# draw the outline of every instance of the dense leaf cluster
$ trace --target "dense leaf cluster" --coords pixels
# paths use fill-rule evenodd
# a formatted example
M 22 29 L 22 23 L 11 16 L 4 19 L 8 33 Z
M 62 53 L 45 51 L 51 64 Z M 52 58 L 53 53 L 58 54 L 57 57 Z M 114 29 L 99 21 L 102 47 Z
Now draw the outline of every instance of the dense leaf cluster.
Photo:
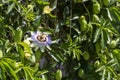
M 120 39 L 120 0 L 0 0 L 0 80 L 119 80 L 120 78 Z M 31 36 L 31 32 L 36 32 L 38 31 L 48 33 L 51 37 L 52 43 L 48 46 L 42 46 L 37 47 L 33 46 L 33 42 L 28 40 Z

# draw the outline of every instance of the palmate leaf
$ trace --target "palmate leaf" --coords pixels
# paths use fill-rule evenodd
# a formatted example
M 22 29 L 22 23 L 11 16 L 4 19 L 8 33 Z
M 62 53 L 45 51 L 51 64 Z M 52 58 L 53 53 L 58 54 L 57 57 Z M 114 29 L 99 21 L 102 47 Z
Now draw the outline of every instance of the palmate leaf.
M 26 78 L 26 80 L 33 80 L 32 74 L 28 69 L 24 69 L 25 74 Z
M 33 76 L 34 72 L 33 69 L 27 66 L 24 66 L 23 64 L 19 64 L 22 66 L 19 66 L 15 71 L 15 73 L 21 73 L 23 76 L 22 77 L 27 80 L 37 80 L 33 78 L 35 77 Z M 20 77 L 20 76 L 19 75 L 19 77 Z
M 80 55 L 82 55 L 82 51 L 80 49 L 74 48 L 76 49 L 72 49 L 73 55 L 73 59 L 76 58 L 78 60 L 80 60 Z
M 3 61 L 7 62 L 9 66 L 13 69 L 15 69 L 15 61 L 12 59 L 4 57 L 2 60 Z
M 18 79 L 17 75 L 16 75 L 14 70 L 10 67 L 8 63 L 4 61 L 1 61 L 1 62 L 4 66 L 6 70 L 6 71 L 10 76 L 12 78 L 15 80 L 19 80 Z
M 110 10 L 110 12 L 112 15 L 113 19 L 114 19 L 118 22 L 119 21 L 120 23 L 120 13 L 118 9 L 114 7 L 113 6 Z
M 26 70 L 24 70 L 25 75 L 25 79 L 28 80 L 30 79 L 28 74 Z
M 109 69 L 109 72 L 113 74 L 115 78 L 118 78 L 116 72 L 115 72 L 113 67 L 108 66 L 107 69 L 108 71 Z
M 25 66 L 23 67 L 22 68 L 23 72 L 24 70 L 25 78 L 27 80 L 34 80 L 33 76 L 34 72 L 34 71 L 31 67 Z

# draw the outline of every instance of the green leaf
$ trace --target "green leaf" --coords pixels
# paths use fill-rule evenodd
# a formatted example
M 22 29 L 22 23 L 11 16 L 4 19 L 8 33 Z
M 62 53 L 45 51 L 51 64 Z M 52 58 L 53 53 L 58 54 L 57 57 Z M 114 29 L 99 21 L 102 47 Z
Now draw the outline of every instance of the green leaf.
M 113 74 L 117 79 L 117 74 L 115 73 L 114 68 L 113 68 L 109 66 L 107 68 L 112 74 L 113 72 Z
M 24 47 L 24 51 L 30 53 L 31 53 L 31 51 L 30 47 L 27 43 L 23 42 L 19 42 L 17 43 Z
M 59 62 L 59 59 L 58 59 L 56 54 L 52 53 L 47 53 L 57 62 Z
M 48 1 L 36 0 L 36 2 L 40 5 L 49 5 L 50 3 Z
M 48 80 L 47 76 L 46 75 L 42 75 L 42 80 Z
M 30 80 L 27 72 L 25 69 L 23 69 L 25 74 L 25 78 L 26 80 Z
M 117 64 L 117 65 L 120 70 L 120 53 L 119 55 L 120 51 L 119 49 L 114 49 L 113 51 L 113 55 L 114 59 Z
M 59 54 L 55 54 L 55 55 L 57 58 L 58 59 L 62 61 L 63 63 L 64 61 L 63 55 Z
M 104 65 L 100 67 L 94 72 L 97 72 L 101 71 L 105 69 L 105 65 Z
M 6 70 L 5 67 L 2 63 L 1 61 L 0 63 L 0 67 L 1 73 L 0 73 L 2 80 L 6 80 L 6 75 L 5 74 Z
M 76 59 L 80 60 L 80 56 L 82 53 L 83 52 L 79 49 L 76 49 L 76 48 L 72 50 L 73 52 L 73 58 L 78 58 Z
M 26 69 L 26 71 L 29 76 L 29 80 L 34 80 L 32 76 L 33 76 L 33 72 L 30 72 L 30 70 Z
M 40 71 L 39 71 L 34 75 L 37 76 L 44 75 L 45 74 L 49 72 L 50 71 L 44 70 Z
M 106 69 L 104 69 L 102 75 L 102 80 L 105 80 Z
M 110 80 L 111 78 L 111 73 L 109 71 L 108 74 L 107 80 Z
M 119 18 L 120 14 L 120 13 L 118 9 L 114 7 L 113 6 L 110 10 L 110 13 L 112 13 L 112 17 L 113 17 L 117 20 L 115 21 L 120 21 L 120 16 Z
M 109 9 L 107 7 L 107 11 L 108 17 L 110 20 L 111 22 L 112 20 L 112 19 Z
M 57 0 L 54 0 L 53 4 L 52 5 L 52 10 L 54 10 L 57 6 Z
M 49 16 L 52 18 L 56 18 L 56 16 L 50 13 Z
M 7 10 L 6 14 L 9 14 L 11 10 L 15 7 L 15 3 L 13 2 L 12 4 L 8 6 L 8 12 Z
M 7 26 L 12 32 L 13 35 L 15 35 L 15 29 L 11 26 Z
M 15 31 L 15 35 L 14 38 L 15 42 L 17 42 L 21 41 L 23 32 L 21 31 L 23 30 L 19 29 Z
M 0 60 L 3 56 L 3 53 L 1 49 L 0 52 Z
M 105 47 L 104 35 L 103 31 L 101 29 L 101 46 L 103 50 Z
M 39 64 L 38 62 L 35 66 L 34 74 L 38 72 L 39 68 Z
M 101 29 L 99 28 L 98 28 L 95 33 L 94 36 L 94 40 L 93 41 L 94 43 L 99 39 L 100 35 L 100 33 Z

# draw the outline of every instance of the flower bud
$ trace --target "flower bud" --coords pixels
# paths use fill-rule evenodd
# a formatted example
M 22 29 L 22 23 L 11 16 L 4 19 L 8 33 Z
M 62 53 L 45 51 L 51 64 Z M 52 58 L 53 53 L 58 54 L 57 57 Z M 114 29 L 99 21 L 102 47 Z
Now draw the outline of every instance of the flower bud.
M 110 44 L 111 49 L 112 48 L 115 48 L 117 44 L 118 43 L 114 40 L 112 40 Z
M 27 59 L 31 57 L 31 54 L 26 52 L 25 55 L 25 56 Z
M 103 4 L 106 6 L 108 6 L 110 2 L 110 0 L 103 0 Z
M 78 72 L 78 76 L 81 77 L 84 75 L 84 70 L 83 69 L 79 69 Z
M 100 21 L 99 17 L 95 14 L 94 13 L 92 18 L 93 22 L 100 22 Z
M 96 62 L 95 60 L 94 67 L 98 68 L 100 66 L 100 62 L 97 60 Z
M 33 12 L 33 7 L 35 6 L 31 5 L 28 5 L 27 7 L 29 10 L 29 12 Z
M 96 15 L 97 14 L 100 12 L 100 4 L 96 1 L 94 2 L 93 3 L 93 11 Z
M 89 54 L 86 50 L 83 54 L 83 56 L 84 60 L 88 60 L 89 58 Z
M 79 22 L 81 27 L 81 31 L 86 31 L 87 29 L 87 22 L 85 18 L 85 16 L 81 16 L 79 20 Z

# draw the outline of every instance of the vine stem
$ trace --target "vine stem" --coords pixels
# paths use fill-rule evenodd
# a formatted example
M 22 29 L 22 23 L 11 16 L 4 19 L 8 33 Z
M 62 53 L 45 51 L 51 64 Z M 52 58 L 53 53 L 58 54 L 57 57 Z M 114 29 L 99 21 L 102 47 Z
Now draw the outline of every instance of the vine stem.
M 71 32 L 72 22 L 71 18 L 72 20 L 72 0 L 70 2 L 70 34 L 71 36 Z
M 84 3 L 85 2 L 82 2 L 83 6 L 84 6 L 86 11 L 87 11 L 89 18 L 89 22 L 91 19 L 90 18 L 90 14 L 87 8 Z

